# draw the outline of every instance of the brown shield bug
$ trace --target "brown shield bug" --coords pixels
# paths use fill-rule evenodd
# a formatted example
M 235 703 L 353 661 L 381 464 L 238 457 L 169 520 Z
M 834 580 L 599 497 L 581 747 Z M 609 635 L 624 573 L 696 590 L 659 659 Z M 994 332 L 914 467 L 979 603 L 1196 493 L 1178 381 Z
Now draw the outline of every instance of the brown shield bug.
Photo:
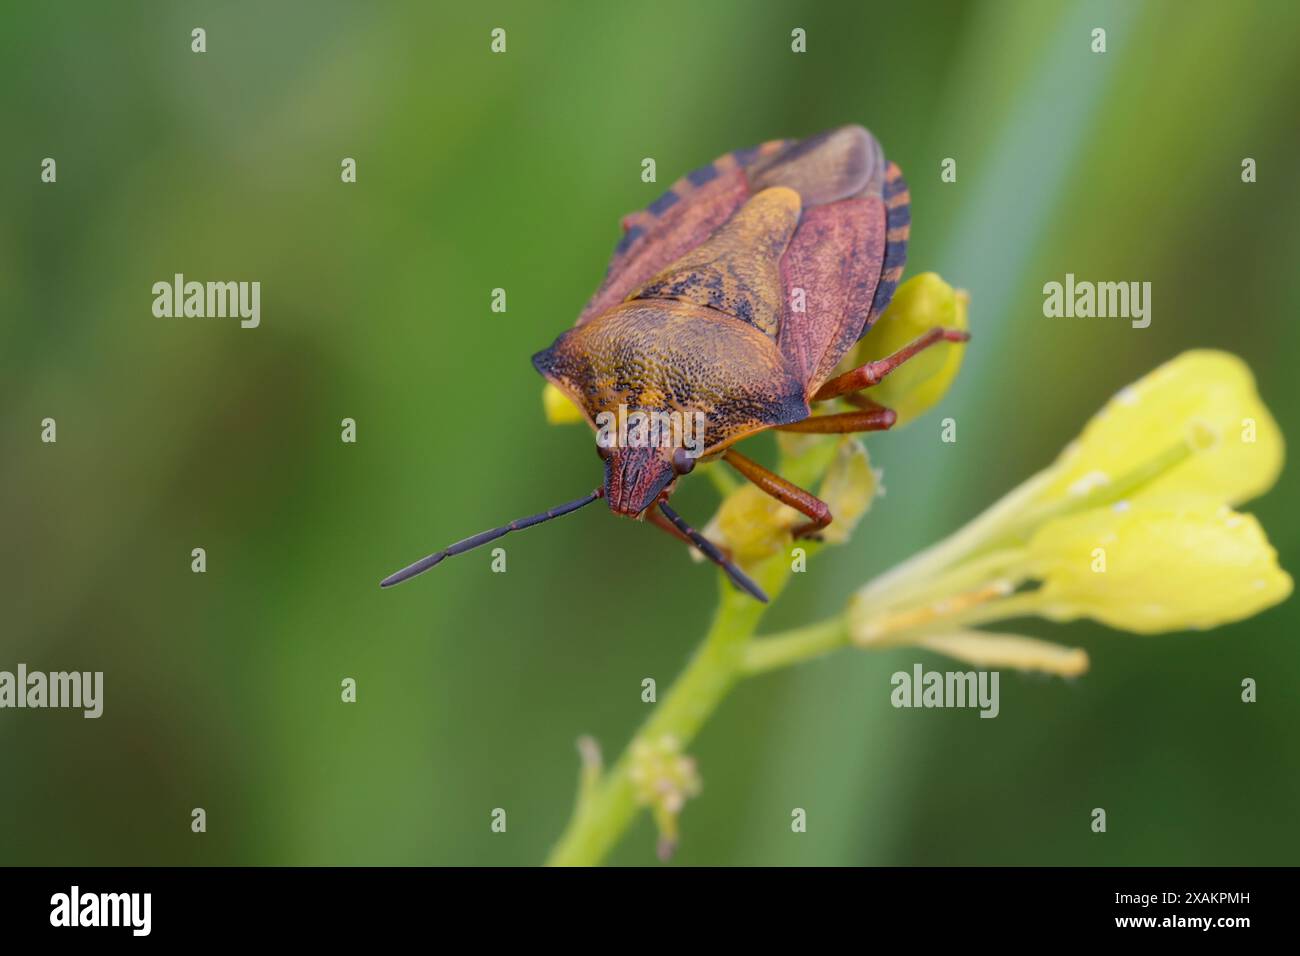
M 532 358 L 535 368 L 579 406 L 597 433 L 597 448 L 604 463 L 604 484 L 577 500 L 462 540 L 384 579 L 385 588 L 506 534 L 573 512 L 602 497 L 614 513 L 649 521 L 694 546 L 723 568 L 736 584 L 764 602 L 767 596 L 725 554 L 691 527 L 667 503 L 679 477 L 690 472 L 698 459 L 722 459 L 759 487 L 809 518 L 794 530 L 796 537 L 815 535 L 833 520 L 824 502 L 734 450 L 736 441 L 768 429 L 813 433 L 846 433 L 888 429 L 895 414 L 860 394 L 903 362 L 935 342 L 965 340 L 965 332 L 935 327 L 897 353 L 832 378 L 832 371 L 887 305 L 902 274 L 910 226 L 909 193 L 897 165 L 886 161 L 878 141 L 861 126 L 846 126 L 799 141 L 779 140 L 729 154 L 683 177 L 646 209 L 628 216 L 605 279 L 570 330 Z M 811 406 L 839 397 L 856 407 L 853 411 L 814 415 Z

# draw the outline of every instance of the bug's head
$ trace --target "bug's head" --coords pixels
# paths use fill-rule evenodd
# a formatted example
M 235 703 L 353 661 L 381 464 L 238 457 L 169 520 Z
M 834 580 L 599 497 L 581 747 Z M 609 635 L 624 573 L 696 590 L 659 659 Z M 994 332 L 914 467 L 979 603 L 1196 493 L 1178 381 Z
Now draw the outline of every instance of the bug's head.
M 692 470 L 696 459 L 685 447 L 633 447 L 603 444 L 598 436 L 596 449 L 605 462 L 604 495 L 612 512 L 631 517 L 639 517 L 662 496 L 666 498 L 673 490 L 676 479 Z
M 550 347 L 533 355 L 533 366 L 580 409 L 596 433 L 597 449 L 607 464 L 602 494 L 613 513 L 638 517 L 673 489 L 675 480 L 691 470 L 699 456 L 706 456 L 747 434 L 808 417 L 804 383 L 781 355 L 774 340 L 756 327 L 696 304 L 669 299 L 632 299 L 562 334 Z

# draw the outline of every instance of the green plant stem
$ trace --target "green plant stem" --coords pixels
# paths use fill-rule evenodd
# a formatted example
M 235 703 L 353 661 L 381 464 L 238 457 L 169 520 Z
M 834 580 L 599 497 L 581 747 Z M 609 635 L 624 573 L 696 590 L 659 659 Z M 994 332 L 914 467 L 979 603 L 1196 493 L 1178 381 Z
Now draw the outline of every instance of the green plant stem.
M 674 738 L 682 749 L 687 747 L 737 682 L 743 678 L 809 660 L 850 644 L 848 617 L 843 613 L 817 623 L 758 640 L 753 638 L 766 606 L 729 586 L 723 585 L 720 603 L 706 637 L 683 672 L 607 774 L 595 779 L 590 760 L 585 760 L 579 800 L 572 818 L 549 856 L 548 865 L 599 865 L 634 821 L 641 808 L 631 774 L 637 742 L 654 742 L 666 736 Z M 974 620 L 996 619 L 1032 597 L 1027 594 L 940 617 L 921 626 L 907 628 L 880 641 L 881 647 L 932 632 L 941 632 Z M 759 580 L 774 598 L 781 592 L 790 572 L 784 554 L 769 562 Z M 999 569 L 1006 563 L 1000 559 L 981 563 L 980 571 Z M 951 583 L 964 583 L 966 575 Z
M 705 639 L 681 675 L 598 786 L 589 791 L 547 860 L 548 865 L 590 866 L 599 865 L 629 827 L 640 809 L 631 775 L 633 749 L 639 740 L 653 741 L 668 735 L 677 739 L 683 748 L 692 740 L 742 675 L 745 646 L 751 639 L 767 606 L 725 584 L 720 604 Z M 782 573 L 773 586 L 772 575 L 762 582 L 774 597 L 784 580 Z
M 751 641 L 744 647 L 742 665 L 745 676 L 751 676 L 815 658 L 847 645 L 849 638 L 846 621 L 842 614 L 820 622 L 788 631 L 776 636 Z
M 607 774 L 599 777 L 588 760 L 575 812 L 548 859 L 549 865 L 597 865 L 605 858 L 635 819 L 640 808 L 632 776 L 633 756 L 639 742 L 652 743 L 670 736 L 684 750 L 739 679 L 814 658 L 850 643 L 851 621 L 868 621 L 900 607 L 934 606 L 934 616 L 884 633 L 870 645 L 886 647 L 1039 610 L 1042 596 L 1030 592 L 946 612 L 933 602 L 999 576 L 1009 587 L 1023 575 L 1004 576 L 1024 559 L 1023 542 L 1040 523 L 1077 510 L 1099 506 L 1135 490 L 1182 461 L 1191 453 L 1188 445 L 1175 446 L 1106 488 L 1060 502 L 1041 504 L 1035 499 L 1054 476 L 1051 468 L 1034 476 L 957 532 L 859 590 L 848 612 L 821 622 L 757 641 L 752 638 L 766 606 L 726 585 L 707 636 L 680 677 Z M 777 555 L 757 577 L 774 600 L 788 579 L 790 568 L 786 555 Z

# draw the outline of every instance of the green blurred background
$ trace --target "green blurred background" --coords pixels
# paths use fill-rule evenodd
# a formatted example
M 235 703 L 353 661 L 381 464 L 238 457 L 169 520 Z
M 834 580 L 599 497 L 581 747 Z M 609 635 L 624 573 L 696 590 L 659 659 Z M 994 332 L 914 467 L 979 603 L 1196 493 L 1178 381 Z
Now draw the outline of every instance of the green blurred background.
M 932 269 L 971 291 L 974 340 L 957 386 L 926 420 L 868 442 L 889 489 L 848 547 L 824 553 L 770 613 L 767 630 L 824 617 L 856 586 L 949 531 L 1051 458 L 1113 391 L 1185 348 L 1215 346 L 1243 355 L 1286 434 L 1300 435 L 1297 310 L 1300 7 L 1290 2 L 564 3 L 169 3 L 6 5 L 0 20 L 0 535 L 0 668 L 104 670 L 105 715 L 95 722 L 68 711 L 0 711 L 0 862 L 90 864 L 530 864 L 540 861 L 570 814 L 581 732 L 619 750 L 644 715 L 643 676 L 666 688 L 708 623 L 717 581 L 663 534 L 593 509 L 509 541 L 509 573 L 490 574 L 488 554 L 463 558 L 391 593 L 376 587 L 381 576 L 450 540 L 580 494 L 600 475 L 586 429 L 544 427 L 530 355 L 570 324 L 603 273 L 621 215 L 645 205 L 680 174 L 734 148 L 856 121 L 871 127 L 912 183 L 910 274 Z M 1021 629 L 1089 649 L 1093 670 L 1074 682 L 1005 673 L 999 720 L 964 711 L 895 711 L 888 676 L 928 653 L 846 653 L 741 685 L 695 744 L 705 792 L 685 810 L 678 864 L 1281 864 L 1298 860 L 1297 603 L 1210 633 L 1140 638 L 1089 625 Z M 1064 277 L 1152 281 L 1153 324 L 1043 318 L 1041 286 Z M 262 323 L 153 317 L 151 286 L 173 276 L 262 281 Z M 1252 504 L 1292 574 L 1300 567 L 1290 472 L 1272 494 Z M 643 816 L 612 861 L 653 861 L 654 828 Z M 679 493 L 679 510 L 703 524 L 715 504 L 706 480 Z M 942 415 L 961 420 L 956 449 L 934 440 Z M 508 30 L 508 54 L 489 53 L 489 30 Z M 1238 702 L 1244 676 L 1259 681 L 1259 703 Z M 358 680 L 358 704 L 339 703 L 340 680 Z M 1109 810 L 1109 833 L 1089 832 L 1094 806 Z M 57 158 L 57 185 L 38 182 L 43 157 Z M 190 833 L 190 808 L 207 809 L 208 833 Z M 208 573 L 190 573 L 191 548 L 207 548 Z M 357 158 L 358 183 L 339 182 L 343 156 Z M 808 809 L 808 833 L 790 833 L 793 806 Z M 644 156 L 658 160 L 659 184 L 640 182 Z M 942 158 L 958 159 L 958 183 L 940 183 Z M 38 441 L 44 417 L 58 420 L 58 444 Z M 492 808 L 508 809 L 508 833 L 490 833 Z M 508 313 L 489 311 L 492 288 L 508 289 Z M 1240 182 L 1242 157 L 1257 159 L 1258 183 Z M 207 29 L 207 54 L 189 52 L 194 26 Z M 358 421 L 358 443 L 339 441 L 343 417 Z M 792 28 L 807 30 L 808 53 L 790 53 Z M 1089 51 L 1096 26 L 1108 29 L 1108 52 Z

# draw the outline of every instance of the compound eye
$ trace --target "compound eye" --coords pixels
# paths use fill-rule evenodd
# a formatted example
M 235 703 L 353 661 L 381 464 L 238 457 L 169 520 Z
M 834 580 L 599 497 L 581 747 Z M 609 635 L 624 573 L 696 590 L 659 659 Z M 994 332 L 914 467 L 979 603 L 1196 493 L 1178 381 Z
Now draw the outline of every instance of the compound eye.
M 689 474 L 694 468 L 696 461 L 696 457 L 687 452 L 687 450 L 680 447 L 674 450 L 672 461 L 672 465 L 675 472 L 678 476 Z
M 596 448 L 598 456 L 603 460 L 608 461 L 612 455 L 614 450 L 612 447 L 603 445 L 597 440 Z

